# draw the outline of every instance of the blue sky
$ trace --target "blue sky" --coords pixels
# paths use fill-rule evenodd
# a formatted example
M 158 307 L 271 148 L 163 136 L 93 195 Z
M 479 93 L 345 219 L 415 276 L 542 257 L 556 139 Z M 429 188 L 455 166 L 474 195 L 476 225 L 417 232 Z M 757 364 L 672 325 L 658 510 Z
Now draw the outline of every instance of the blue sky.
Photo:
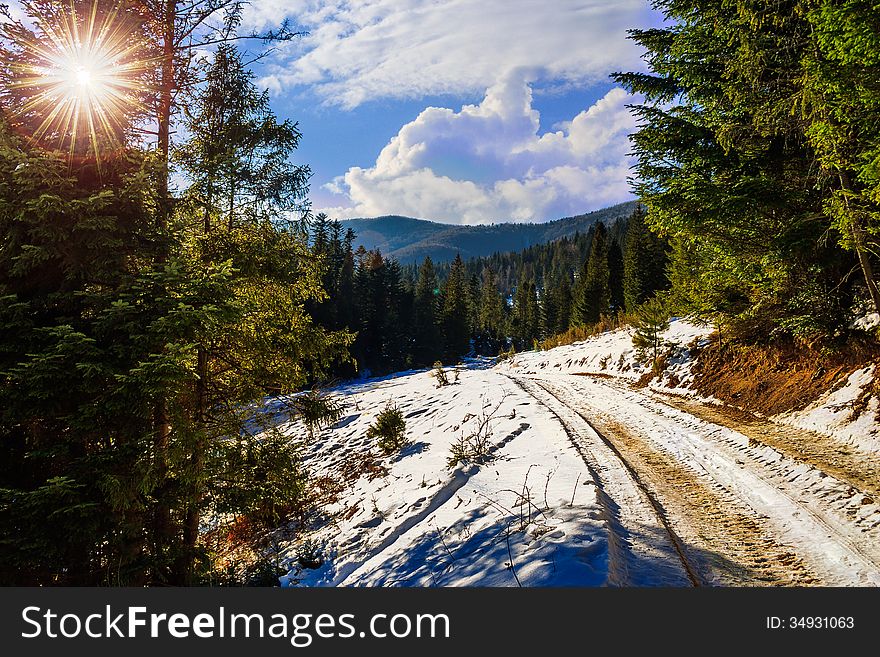
M 450 223 L 474 224 L 507 221 L 546 221 L 603 207 L 629 198 L 629 140 L 636 123 L 624 105 L 634 100 L 609 80 L 609 73 L 619 70 L 645 70 L 638 47 L 626 38 L 626 29 L 660 24 L 660 16 L 643 0 L 260 0 L 246 9 L 245 29 L 265 29 L 286 17 L 309 34 L 279 47 L 259 67 L 260 84 L 270 89 L 277 114 L 299 121 L 304 137 L 297 158 L 313 167 L 311 200 L 315 209 L 336 218 L 401 214 Z
M 257 66 L 258 84 L 270 90 L 275 111 L 281 117 L 298 121 L 304 136 L 296 159 L 312 167 L 311 196 L 314 210 L 339 218 L 400 214 L 459 224 L 549 220 L 601 208 L 629 198 L 629 136 L 636 124 L 625 106 L 634 100 L 609 80 L 609 72 L 645 69 L 638 47 L 626 38 L 626 29 L 659 25 L 661 18 L 645 0 L 254 0 L 245 9 L 242 31 L 276 28 L 286 17 L 306 35 L 276 46 Z

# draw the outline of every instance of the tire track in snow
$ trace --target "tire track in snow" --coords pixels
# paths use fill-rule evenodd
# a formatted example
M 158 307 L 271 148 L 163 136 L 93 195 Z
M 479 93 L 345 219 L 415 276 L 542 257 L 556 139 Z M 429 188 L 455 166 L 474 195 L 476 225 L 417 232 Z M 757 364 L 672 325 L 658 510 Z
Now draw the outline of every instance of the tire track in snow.
M 867 585 L 880 583 L 880 574 L 875 545 L 873 550 L 868 549 L 871 538 L 827 509 L 819 498 L 797 480 L 811 474 L 807 464 L 779 463 L 784 460 L 781 454 L 768 461 L 763 454 L 753 454 L 747 438 L 725 427 L 709 423 L 613 382 L 555 377 L 550 385 L 573 406 L 588 409 L 591 417 L 602 418 L 642 444 L 634 449 L 666 455 L 687 469 L 737 507 L 750 509 L 752 516 L 770 536 L 778 537 L 774 542 L 778 547 L 790 546 L 820 579 L 821 583 L 833 585 Z
M 703 582 L 688 560 L 681 541 L 667 520 L 662 505 L 640 481 L 638 476 L 610 441 L 605 438 L 582 416 L 560 401 L 538 381 L 508 377 L 557 418 L 574 446 L 581 456 L 598 490 L 598 499 L 603 508 L 608 529 L 609 561 L 609 584 L 619 586 L 663 585 L 668 586 L 700 586 Z

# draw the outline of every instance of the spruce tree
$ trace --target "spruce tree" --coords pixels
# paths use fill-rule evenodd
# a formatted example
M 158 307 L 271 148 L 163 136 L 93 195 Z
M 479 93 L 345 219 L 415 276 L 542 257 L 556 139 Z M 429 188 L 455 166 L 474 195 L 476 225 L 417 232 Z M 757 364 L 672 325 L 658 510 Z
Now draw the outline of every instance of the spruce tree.
M 556 329 L 559 319 L 559 296 L 558 292 L 559 284 L 555 280 L 545 285 L 539 303 L 540 325 L 540 338 L 545 339 L 554 335 L 557 333 Z
M 611 296 L 608 256 L 607 231 L 603 223 L 597 223 L 591 244 L 589 257 L 584 264 L 573 303 L 571 322 L 573 326 L 580 326 L 594 324 L 599 321 L 600 316 L 609 312 Z
M 414 296 L 413 320 L 414 358 L 415 364 L 423 367 L 433 364 L 442 354 L 442 346 L 439 329 L 439 298 L 440 292 L 436 274 L 432 260 L 427 255 L 420 268 Z
M 609 301 L 610 311 L 614 313 L 623 311 L 625 307 L 624 278 L 625 271 L 623 255 L 620 244 L 616 238 L 611 241 L 607 254 L 609 274 Z
M 662 335 L 669 327 L 668 312 L 662 298 L 654 296 L 640 306 L 636 311 L 635 325 L 636 329 L 633 336 L 633 344 L 637 349 L 650 355 L 650 359 L 655 370 L 656 370 L 661 353 L 660 353 L 663 342 Z
M 445 346 L 444 357 L 445 361 L 451 363 L 456 362 L 469 351 L 470 343 L 468 284 L 464 264 L 458 253 L 451 266 L 443 292 L 442 331 Z
M 503 345 L 505 336 L 505 320 L 504 303 L 498 290 L 495 275 L 491 268 L 484 267 L 482 275 L 482 283 L 479 295 L 479 312 L 477 338 L 477 345 L 479 353 L 490 355 L 495 355 Z
M 634 107 L 641 126 L 632 138 L 637 159 L 635 191 L 648 207 L 649 226 L 674 239 L 699 243 L 713 280 L 705 282 L 725 288 L 748 301 L 726 319 L 742 328 L 743 339 L 763 339 L 777 331 L 835 334 L 845 331 L 846 308 L 853 293 L 853 278 L 847 274 L 856 263 L 833 244 L 835 239 L 846 239 L 846 221 L 833 221 L 827 211 L 828 182 L 816 165 L 819 156 L 810 137 L 811 121 L 804 111 L 812 106 L 804 88 L 811 75 L 804 63 L 821 47 L 815 40 L 820 31 L 810 24 L 806 3 L 716 3 L 665 1 L 656 3 L 667 19 L 663 28 L 631 31 L 633 38 L 646 49 L 651 72 L 619 74 L 613 77 L 631 91 L 643 94 L 646 101 Z M 815 314 L 817 307 L 838 307 L 838 312 Z M 821 124 L 824 109 L 814 115 Z M 858 239 L 866 236 L 855 226 Z
M 15 136 L 0 122 L 0 231 L 4 236 L 4 248 L 0 250 L 0 492 L 0 582 L 7 585 L 113 585 L 146 583 L 151 554 L 145 538 L 150 497 L 154 490 L 151 474 L 152 418 L 151 391 L 165 384 L 165 374 L 150 367 L 152 357 L 145 348 L 153 308 L 130 306 L 129 292 L 138 286 L 139 269 L 150 256 L 147 245 L 156 241 L 146 163 L 134 151 L 127 151 L 124 158 L 105 159 L 100 177 L 95 160 L 84 162 L 72 173 L 65 154 L 48 154 Z
M 802 53 L 805 102 L 800 106 L 807 121 L 806 134 L 822 165 L 821 181 L 831 189 L 824 206 L 839 234 L 840 244 L 856 253 L 869 298 L 876 311 L 880 309 L 880 295 L 875 273 L 878 235 L 880 231 L 880 130 L 880 28 L 877 18 L 877 5 L 867 0 L 852 0 L 837 2 L 815 1 L 800 3 L 805 9 L 813 41 Z
M 647 227 L 645 220 L 645 213 L 641 205 L 638 205 L 629 218 L 626 231 L 623 267 L 623 291 L 626 310 L 633 311 L 656 292 L 668 288 L 668 283 L 666 271 L 668 260 L 666 243 Z

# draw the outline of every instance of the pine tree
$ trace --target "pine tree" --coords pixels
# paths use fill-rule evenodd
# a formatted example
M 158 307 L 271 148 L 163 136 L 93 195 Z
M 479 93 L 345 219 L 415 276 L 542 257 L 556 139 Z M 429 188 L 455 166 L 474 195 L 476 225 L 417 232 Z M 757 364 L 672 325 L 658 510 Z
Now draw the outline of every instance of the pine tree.
M 540 334 L 540 310 L 537 292 L 537 287 L 534 280 L 530 280 L 527 285 L 526 298 L 526 331 L 523 337 L 524 343 L 530 349 Z
M 413 323 L 413 335 L 414 343 L 413 352 L 415 364 L 425 367 L 434 363 L 442 354 L 442 346 L 439 328 L 439 285 L 432 260 L 427 255 L 420 268 L 414 296 Z
M 192 144 L 176 153 L 193 181 L 185 197 L 172 203 L 168 183 L 172 105 L 183 75 L 191 75 L 177 30 L 195 28 L 176 3 L 161 3 L 168 21 L 158 33 L 138 14 L 126 55 L 139 58 L 137 39 L 159 35 L 168 47 L 156 72 L 151 58 L 144 57 L 142 74 L 159 79 L 159 156 L 146 158 L 129 139 L 139 115 L 151 104 L 127 99 L 116 112 L 88 117 L 104 124 L 99 137 L 90 141 L 72 125 L 78 143 L 43 143 L 62 149 L 59 155 L 43 153 L 0 128 L 0 221 L 10 241 L 0 257 L 3 390 L 16 393 L 4 401 L 3 443 L 12 447 L 9 463 L 27 465 L 12 478 L 0 480 L 0 513 L 13 531 L 3 580 L 34 583 L 192 583 L 203 551 L 198 547 L 200 513 L 210 504 L 218 513 L 279 522 L 281 506 L 297 498 L 302 480 L 288 443 L 268 431 L 256 442 L 246 428 L 249 403 L 270 391 L 293 390 L 345 345 L 312 325 L 303 307 L 320 294 L 320 281 L 300 235 L 280 224 L 281 215 L 303 206 L 306 171 L 291 166 L 287 158 L 299 134 L 273 119 L 265 95 L 256 94 L 234 50 L 219 48 L 203 88 L 196 77 L 187 77 L 187 89 L 200 89 L 193 105 Z M 29 4 L 38 32 L 57 19 L 77 22 L 83 36 L 91 10 L 78 14 L 85 2 Z M 30 109 L 29 119 L 44 125 L 54 108 L 26 101 L 32 87 L 12 83 L 16 70 L 4 66 L 0 89 L 4 99 L 21 98 Z M 3 21 L 1 58 L 25 61 L 14 44 L 29 28 Z M 97 23 L 131 9 L 94 4 Z M 215 13 L 229 3 L 192 4 L 191 11 Z M 28 351 L 12 356 L 11 344 Z M 126 35 L 127 23 L 113 25 Z
M 358 251 L 358 262 L 354 280 L 354 295 L 356 300 L 357 336 L 354 346 L 354 353 L 358 363 L 358 369 L 361 374 L 378 373 L 382 368 L 381 358 L 383 338 L 385 292 L 384 287 L 384 270 L 385 262 L 379 250 L 365 251 L 361 246 Z
M 590 248 L 590 254 L 582 269 L 582 273 L 574 297 L 571 320 L 573 326 L 580 326 L 598 323 L 601 315 L 609 312 L 611 295 L 608 256 L 607 231 L 603 223 L 596 224 Z
M 143 584 L 148 548 L 144 540 L 147 507 L 152 490 L 150 452 L 152 441 L 151 387 L 163 385 L 164 375 L 149 368 L 150 355 L 144 348 L 150 310 L 128 306 L 127 297 L 150 253 L 144 247 L 155 241 L 148 168 L 136 152 L 127 151 L 124 158 L 104 160 L 100 177 L 95 159 L 82 162 L 73 173 L 66 154 L 49 154 L 17 137 L 0 120 L 0 231 L 4 236 L 4 248 L 0 252 L 0 496 L 0 580 L 3 584 L 52 585 Z
M 442 330 L 445 345 L 444 358 L 446 362 L 456 362 L 470 350 L 470 328 L 468 323 L 469 313 L 468 285 L 463 261 L 459 253 L 452 263 L 443 293 Z
M 671 239 L 700 244 L 716 283 L 748 301 L 726 319 L 740 326 L 743 339 L 762 339 L 778 330 L 836 335 L 845 330 L 845 310 L 853 294 L 852 278 L 847 273 L 854 264 L 828 237 L 841 238 L 834 229 L 847 223 L 833 222 L 824 211 L 828 192 L 827 178 L 822 180 L 804 109 L 810 107 L 804 86 L 811 74 L 805 63 L 817 49 L 815 26 L 809 25 L 806 3 L 724 3 L 658 2 L 668 24 L 662 28 L 632 31 L 633 38 L 646 49 L 651 73 L 618 74 L 613 77 L 633 92 L 644 94 L 646 101 L 634 109 L 642 125 L 632 139 L 638 164 L 635 191 L 648 207 L 648 223 Z M 816 307 L 842 310 L 815 314 Z
M 540 312 L 538 303 L 536 286 L 534 280 L 529 277 L 527 270 L 523 270 L 514 296 L 511 320 L 511 333 L 519 349 L 527 349 L 531 348 L 535 339 L 539 337 L 540 327 Z
M 554 281 L 545 285 L 539 301 L 540 329 L 539 338 L 545 339 L 556 334 L 556 329 L 559 319 L 559 314 L 558 283 Z
M 497 288 L 496 277 L 491 268 L 484 267 L 482 275 L 482 282 L 479 294 L 479 307 L 478 328 L 476 346 L 479 353 L 490 355 L 496 355 L 504 342 L 506 324 L 503 300 Z
M 633 345 L 640 351 L 648 351 L 654 368 L 658 366 L 662 344 L 662 335 L 669 327 L 668 312 L 664 303 L 661 298 L 655 296 L 644 303 L 636 311 L 635 330 L 633 338 Z
M 338 283 L 337 283 L 335 300 L 336 329 L 350 329 L 354 327 L 355 321 L 354 283 L 355 267 L 355 258 L 353 250 L 353 244 L 355 237 L 354 232 L 349 228 L 346 232 L 342 242 Z
M 568 276 L 565 276 L 560 283 L 556 293 L 557 303 L 558 308 L 557 313 L 557 319 L 554 331 L 554 334 L 563 333 L 568 329 L 571 323 L 572 305 L 572 288 Z
M 625 271 L 623 255 L 620 244 L 616 238 L 611 241 L 607 254 L 609 274 L 609 299 L 610 311 L 616 313 L 624 310 L 625 306 L 624 279 Z
M 209 300 L 224 312 L 209 323 L 192 326 L 182 337 L 197 344 L 192 416 L 190 424 L 178 419 L 175 439 L 182 440 L 191 456 L 178 490 L 184 491 L 183 554 L 174 576 L 192 583 L 200 524 L 212 475 L 225 463 L 208 464 L 213 442 L 220 441 L 245 420 L 236 412 L 225 411 L 271 390 L 284 393 L 293 391 L 324 371 L 350 340 L 342 334 L 327 334 L 312 322 L 305 309 L 323 297 L 321 270 L 310 261 L 304 233 L 286 217 L 306 211 L 308 169 L 289 162 L 301 136 L 295 124 L 289 121 L 279 123 L 270 109 L 268 93 L 258 91 L 237 50 L 223 43 L 214 55 L 205 83 L 191 100 L 190 142 L 175 151 L 176 159 L 193 180 L 181 207 L 181 218 L 196 220 L 195 240 L 184 245 L 182 256 L 194 255 L 195 262 L 185 264 L 207 272 L 231 265 L 235 272 L 215 293 L 224 297 Z M 330 245 L 326 222 L 319 218 L 316 248 L 320 250 L 320 264 L 326 267 Z M 250 483 L 244 481 L 232 491 L 213 490 L 211 500 L 241 494 Z M 244 444 L 237 449 L 253 450 Z
M 668 259 L 666 243 L 646 226 L 644 209 L 639 204 L 629 218 L 625 238 L 625 246 L 623 268 L 623 290 L 626 310 L 633 311 L 656 292 L 667 288 L 669 284 L 667 279 L 666 270 Z
M 822 180 L 832 191 L 825 201 L 825 208 L 839 232 L 841 245 L 856 252 L 870 300 L 875 309 L 880 309 L 880 297 L 875 272 L 877 237 L 880 232 L 880 146 L 880 29 L 877 19 L 877 5 L 867 0 L 852 0 L 833 2 L 815 0 L 801 3 L 806 9 L 814 43 L 803 51 L 802 61 L 805 74 L 805 102 L 801 106 L 808 122 L 806 133 L 817 154 L 823 170 Z

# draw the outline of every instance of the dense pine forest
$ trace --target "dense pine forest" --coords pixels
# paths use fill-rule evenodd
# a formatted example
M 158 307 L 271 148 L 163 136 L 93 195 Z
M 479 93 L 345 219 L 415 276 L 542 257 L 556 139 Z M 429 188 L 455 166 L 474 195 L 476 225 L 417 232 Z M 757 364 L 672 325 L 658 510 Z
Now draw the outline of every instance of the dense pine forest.
M 626 322 L 679 314 L 715 324 L 728 348 L 781 345 L 813 354 L 876 354 L 876 335 L 853 328 L 854 320 L 880 307 L 876 273 L 880 227 L 880 17 L 874 0 L 762 2 L 655 1 L 668 26 L 630 33 L 645 53 L 649 73 L 618 72 L 613 78 L 632 92 L 639 127 L 631 137 L 636 160 L 631 183 L 640 203 L 629 217 L 514 253 L 405 266 L 377 251 L 354 248 L 355 234 L 309 209 L 309 167 L 296 159 L 301 127 L 276 116 L 241 44 L 250 39 L 261 46 L 296 38 L 287 25 L 264 33 L 237 35 L 243 5 L 229 0 L 207 2 L 40 0 L 23 4 L 27 21 L 5 11 L 0 29 L 0 585 L 173 585 L 254 583 L 261 573 L 235 569 L 227 548 L 306 514 L 320 492 L 298 458 L 309 437 L 293 439 L 277 430 L 258 404 L 270 394 L 288 400 L 283 412 L 301 419 L 315 409 L 289 395 L 337 380 L 458 362 L 463 357 L 538 348 Z M 88 16 L 103 26 L 110 67 L 99 100 L 81 95 L 82 76 L 47 77 L 62 56 L 52 49 L 89 31 Z M 336 412 L 317 390 L 310 399 L 324 418 Z
M 431 365 L 435 362 L 455 363 L 468 354 L 492 356 L 511 350 L 531 349 L 541 341 L 577 328 L 631 313 L 656 292 L 669 287 L 666 273 L 669 246 L 646 227 L 644 209 L 638 205 L 632 215 L 607 228 L 601 221 L 587 232 L 530 247 L 520 253 L 497 253 L 492 256 L 464 261 L 459 255 L 451 262 L 434 263 L 428 256 L 420 266 L 402 266 L 377 250 L 353 249 L 356 237 L 350 227 L 343 236 L 341 225 L 320 215 L 314 223 L 311 236 L 312 251 L 324 269 L 323 285 L 329 297 L 313 306 L 313 316 L 327 329 L 357 334 L 351 352 L 353 359 L 337 368 L 337 375 L 378 374 Z

